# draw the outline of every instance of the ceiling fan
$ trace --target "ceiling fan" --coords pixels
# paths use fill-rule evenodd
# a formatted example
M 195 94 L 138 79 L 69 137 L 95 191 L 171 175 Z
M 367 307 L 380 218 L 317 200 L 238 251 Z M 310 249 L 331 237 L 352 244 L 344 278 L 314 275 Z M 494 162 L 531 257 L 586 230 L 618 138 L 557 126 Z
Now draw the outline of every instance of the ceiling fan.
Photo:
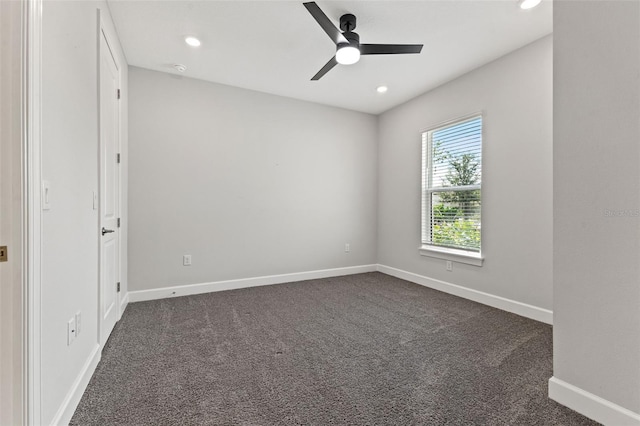
M 356 17 L 352 14 L 346 14 L 340 17 L 340 28 L 343 32 L 338 29 L 334 25 L 315 2 L 307 2 L 303 4 L 309 12 L 336 45 L 336 55 L 327 62 L 311 79 L 313 81 L 318 80 L 322 77 L 337 64 L 348 65 L 358 62 L 361 55 L 402 54 L 415 54 L 420 53 L 423 46 L 422 44 L 361 44 L 359 35 L 353 31 L 356 27 Z

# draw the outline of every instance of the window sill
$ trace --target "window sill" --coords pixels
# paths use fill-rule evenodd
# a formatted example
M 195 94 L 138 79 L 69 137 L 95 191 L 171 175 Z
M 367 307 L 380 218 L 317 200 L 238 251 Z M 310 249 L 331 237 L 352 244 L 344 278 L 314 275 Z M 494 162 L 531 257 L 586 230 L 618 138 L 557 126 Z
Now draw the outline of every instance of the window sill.
M 484 259 L 480 253 L 475 253 L 462 250 L 453 249 L 423 245 L 419 249 L 420 254 L 424 256 L 447 260 L 476 266 L 482 266 Z

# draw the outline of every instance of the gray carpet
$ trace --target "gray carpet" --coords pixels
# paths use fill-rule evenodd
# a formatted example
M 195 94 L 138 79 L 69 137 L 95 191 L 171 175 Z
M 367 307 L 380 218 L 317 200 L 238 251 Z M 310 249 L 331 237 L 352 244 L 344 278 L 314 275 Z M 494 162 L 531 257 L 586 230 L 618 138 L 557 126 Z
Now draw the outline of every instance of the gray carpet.
M 355 275 L 130 304 L 103 351 L 103 356 L 70 424 L 75 425 L 333 425 L 588 425 L 596 424 L 547 398 L 547 381 L 552 375 L 552 327 L 379 273 Z

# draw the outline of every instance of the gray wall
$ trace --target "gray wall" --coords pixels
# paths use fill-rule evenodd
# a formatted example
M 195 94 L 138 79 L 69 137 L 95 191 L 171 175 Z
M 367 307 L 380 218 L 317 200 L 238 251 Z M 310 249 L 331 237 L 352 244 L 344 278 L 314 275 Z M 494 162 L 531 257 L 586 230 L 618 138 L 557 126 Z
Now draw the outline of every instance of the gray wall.
M 130 94 L 129 281 L 130 291 L 196 283 L 334 268 L 376 263 L 376 117 L 369 115 L 132 67 L 129 74 Z M 182 265 L 182 254 L 192 254 L 193 264 L 189 268 Z M 351 243 L 351 253 L 344 253 L 344 243 Z
M 640 217 L 637 212 L 640 207 L 640 48 L 640 3 L 636 2 L 555 2 L 554 7 L 554 291 L 554 377 L 640 414 Z M 622 216 L 607 216 L 607 212 L 625 211 Z
M 42 111 L 42 177 L 51 183 L 51 210 L 43 211 L 42 226 L 42 350 L 42 424 L 52 422 L 69 390 L 97 343 L 98 254 L 97 211 L 92 209 L 92 192 L 98 189 L 97 173 L 98 151 L 96 40 L 96 3 L 88 2 L 85 6 L 78 2 L 43 2 Z M 67 346 L 67 320 L 73 317 L 80 310 L 83 318 L 82 333 L 72 346 Z
M 548 36 L 385 113 L 379 117 L 379 135 L 378 263 L 550 310 L 552 303 L 552 39 Z M 483 267 L 455 263 L 452 272 L 446 272 L 444 260 L 420 256 L 418 249 L 420 245 L 421 177 L 421 131 L 444 121 L 480 111 L 484 112 L 483 171 L 482 249 L 485 260 Z

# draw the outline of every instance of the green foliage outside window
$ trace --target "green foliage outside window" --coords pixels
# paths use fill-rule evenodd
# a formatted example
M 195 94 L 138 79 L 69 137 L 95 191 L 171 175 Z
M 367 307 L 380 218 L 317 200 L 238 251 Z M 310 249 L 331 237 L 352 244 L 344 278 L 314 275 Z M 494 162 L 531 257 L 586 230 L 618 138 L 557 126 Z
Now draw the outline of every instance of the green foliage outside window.
M 456 247 L 462 247 L 480 250 L 480 217 L 481 195 L 480 190 L 471 190 L 467 191 L 451 191 L 434 193 L 435 197 L 431 202 L 438 201 L 432 205 L 432 231 L 431 242 L 437 245 Z M 457 156 L 453 156 L 442 149 L 440 143 L 435 143 L 434 156 L 438 162 L 448 162 L 448 171 L 444 179 L 444 186 L 458 186 L 476 185 L 479 181 L 479 164 L 474 154 L 467 153 Z
M 466 247 L 480 250 L 480 229 L 476 220 L 460 218 L 453 221 L 446 222 L 442 222 L 438 224 L 434 223 L 432 230 L 432 242 L 438 245 L 454 247 Z

